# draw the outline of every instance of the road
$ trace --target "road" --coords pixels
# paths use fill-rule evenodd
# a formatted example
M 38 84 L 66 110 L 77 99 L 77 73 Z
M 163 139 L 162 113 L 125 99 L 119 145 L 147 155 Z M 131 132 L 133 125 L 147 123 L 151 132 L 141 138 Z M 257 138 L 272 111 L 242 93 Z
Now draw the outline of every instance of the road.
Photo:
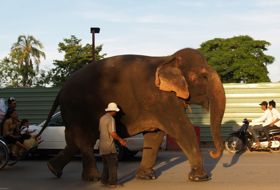
M 141 158 L 140 154 L 132 160 L 119 163 L 119 178 L 123 186 L 118 189 L 127 190 L 139 190 L 137 189 L 153 190 L 158 189 L 162 190 L 169 189 L 167 190 L 193 189 L 198 190 L 202 189 L 229 190 L 233 189 L 236 190 L 242 189 L 251 190 L 266 189 L 264 190 L 280 189 L 280 153 L 253 152 L 247 152 L 239 156 L 234 156 L 230 153 L 224 152 L 223 156 L 218 160 L 214 160 L 209 157 L 205 148 L 203 152 L 206 171 L 212 175 L 212 180 L 207 182 L 191 182 L 187 180 L 187 175 L 190 169 L 188 159 L 180 152 L 160 152 L 155 169 L 158 179 L 150 181 L 137 180 L 133 177 Z M 44 160 L 25 160 L 12 167 L 7 167 L 0 172 L 0 190 L 28 190 L 32 189 L 41 190 L 55 190 L 64 189 L 71 190 L 78 189 L 85 190 L 108 189 L 99 183 L 86 182 L 81 180 L 81 163 L 80 159 L 75 159 L 69 164 L 65 168 L 62 178 L 58 179 L 52 176 L 46 166 L 46 159 Z M 98 162 L 98 168 L 101 169 L 102 165 L 99 157 Z

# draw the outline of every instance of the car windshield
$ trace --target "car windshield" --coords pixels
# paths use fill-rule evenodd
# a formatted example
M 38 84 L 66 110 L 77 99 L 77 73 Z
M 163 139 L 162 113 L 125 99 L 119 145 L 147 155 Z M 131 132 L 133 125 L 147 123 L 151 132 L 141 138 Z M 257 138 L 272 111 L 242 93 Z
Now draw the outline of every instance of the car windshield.
M 64 122 L 63 121 L 60 113 L 58 113 L 54 115 L 51 119 L 48 125 L 49 126 L 64 126 Z

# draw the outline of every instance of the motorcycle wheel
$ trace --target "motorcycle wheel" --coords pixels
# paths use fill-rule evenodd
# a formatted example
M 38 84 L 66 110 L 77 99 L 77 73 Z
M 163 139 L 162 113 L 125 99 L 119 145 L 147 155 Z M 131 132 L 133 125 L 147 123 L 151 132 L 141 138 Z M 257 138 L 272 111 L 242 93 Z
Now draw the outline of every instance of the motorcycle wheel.
M 241 139 L 235 136 L 230 136 L 230 138 L 229 136 L 225 142 L 225 147 L 228 152 L 233 153 L 238 153 L 244 150 L 244 144 Z
M 8 162 L 9 158 L 9 151 L 7 146 L 4 142 L 0 140 L 0 169 L 4 168 Z
M 271 148 L 270 150 L 273 152 L 278 153 L 280 152 L 280 148 Z

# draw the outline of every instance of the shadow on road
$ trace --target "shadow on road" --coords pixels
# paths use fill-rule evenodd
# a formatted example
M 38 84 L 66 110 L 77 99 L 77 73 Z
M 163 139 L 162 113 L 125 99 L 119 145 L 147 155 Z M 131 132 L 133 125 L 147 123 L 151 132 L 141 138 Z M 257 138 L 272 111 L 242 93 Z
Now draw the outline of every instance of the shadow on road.
M 174 154 L 168 155 L 168 158 L 163 161 L 159 162 L 154 168 L 155 172 L 157 177 L 161 175 L 164 171 L 166 171 L 175 166 L 187 160 L 186 156 L 184 154 L 178 155 L 178 153 L 177 152 L 174 156 Z
M 134 178 L 136 174 L 136 170 L 138 169 L 134 168 L 130 168 L 130 172 L 124 175 L 120 178 L 119 177 L 119 181 L 118 179 L 119 183 L 123 184 L 134 179 Z M 126 163 L 131 162 L 141 162 L 142 156 L 141 158 L 141 154 L 140 156 L 132 156 L 128 157 L 125 159 L 120 162 L 122 162 Z
M 187 160 L 185 155 L 183 154 L 179 154 L 178 156 L 178 152 L 175 152 L 164 156 L 164 160 L 163 161 L 159 153 L 158 160 L 158 161 L 155 167 L 154 168 L 156 176 L 157 177 L 159 177 L 163 172 L 168 170 L 173 167 Z M 135 178 L 136 173 L 137 169 L 132 168 L 132 171 L 127 174 L 123 176 L 119 179 L 119 182 L 123 184 Z M 141 161 L 141 157 L 136 157 L 132 160 L 129 161 Z
M 245 150 L 241 151 L 243 152 L 236 153 L 233 155 L 231 161 L 228 163 L 223 163 L 223 166 L 226 167 L 230 167 L 236 164 L 241 156 L 242 155 L 247 151 Z
M 203 154 L 204 166 L 206 171 L 210 177 L 212 176 L 212 172 L 215 168 L 219 162 L 220 160 L 223 155 L 223 154 L 218 158 L 216 159 L 212 158 L 208 152 L 209 151 L 208 149 L 205 151 L 208 151 Z

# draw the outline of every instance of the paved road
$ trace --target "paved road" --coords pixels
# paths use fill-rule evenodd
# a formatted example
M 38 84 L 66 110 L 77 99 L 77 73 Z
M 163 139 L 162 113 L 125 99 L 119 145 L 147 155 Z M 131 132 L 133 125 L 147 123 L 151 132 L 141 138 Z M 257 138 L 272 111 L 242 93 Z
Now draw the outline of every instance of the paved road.
M 204 189 L 226 190 L 235 189 L 254 190 L 263 189 L 268 190 L 275 189 L 280 190 L 280 153 L 268 153 L 262 152 L 246 153 L 240 156 L 235 156 L 225 152 L 222 158 L 218 160 L 211 160 L 205 150 L 203 150 L 204 159 L 205 163 L 205 167 L 212 176 L 212 180 L 207 182 L 191 182 L 187 180 L 187 174 L 190 170 L 189 163 L 185 156 L 180 152 L 160 152 L 157 164 L 155 168 L 158 178 L 152 181 L 145 181 L 134 179 L 134 175 L 141 158 L 139 154 L 134 160 L 119 163 L 119 175 L 120 181 L 124 183 L 124 186 L 118 189 L 131 189 L 135 190 L 142 189 L 148 190 L 152 189 L 169 190 L 193 189 L 197 190 Z M 53 177 L 46 167 L 46 160 L 30 160 L 19 162 L 16 166 L 6 168 L 0 172 L 0 190 L 28 190 L 32 189 L 41 190 L 54 190 L 63 189 L 70 190 L 79 189 L 83 190 L 94 189 L 108 189 L 98 183 L 85 182 L 81 180 L 81 161 L 75 158 L 65 169 L 62 178 L 58 179 Z M 97 166 L 101 169 L 102 167 L 100 159 Z

